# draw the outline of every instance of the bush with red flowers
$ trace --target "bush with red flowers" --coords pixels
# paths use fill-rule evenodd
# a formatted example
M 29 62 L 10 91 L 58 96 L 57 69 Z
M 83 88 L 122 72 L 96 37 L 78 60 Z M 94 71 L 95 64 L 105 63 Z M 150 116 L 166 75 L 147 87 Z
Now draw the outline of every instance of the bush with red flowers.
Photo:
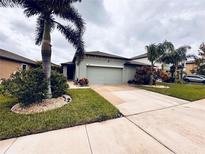
M 89 81 L 88 80 L 87 78 L 82 78 L 78 80 L 79 85 L 82 86 L 88 86 Z
M 134 82 L 136 84 L 148 84 L 150 83 L 151 75 L 152 72 L 151 67 L 148 66 L 144 66 L 136 70 L 136 72 Z M 153 70 L 154 78 L 154 85 L 155 83 L 157 78 L 157 74 L 156 70 Z

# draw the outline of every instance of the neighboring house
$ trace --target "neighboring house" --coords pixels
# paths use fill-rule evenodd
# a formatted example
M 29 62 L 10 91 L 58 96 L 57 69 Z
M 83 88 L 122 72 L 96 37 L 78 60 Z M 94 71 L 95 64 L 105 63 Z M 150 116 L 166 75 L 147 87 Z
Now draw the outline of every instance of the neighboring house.
M 67 78 L 69 80 L 79 79 L 84 77 L 88 78 L 90 84 L 112 84 L 127 83 L 128 80 L 133 80 L 136 72 L 136 67 L 146 66 L 150 65 L 148 64 L 140 61 L 132 60 L 131 58 L 127 58 L 107 53 L 98 51 L 93 51 L 91 52 L 85 52 L 85 56 L 81 59 L 79 63 L 76 60 L 76 54 L 74 57 L 72 61 L 66 63 L 62 63 L 63 69 L 63 73 Z
M 141 62 L 145 64 L 151 65 L 151 63 L 148 59 L 147 53 L 145 53 L 131 58 L 133 61 Z M 166 71 L 170 69 L 170 65 L 161 63 L 155 63 L 154 65 L 158 68 Z
M 187 74 L 188 75 L 192 74 L 192 71 L 197 69 L 195 68 L 197 67 L 194 60 L 189 60 L 191 61 L 187 61 L 186 64 L 186 69 L 185 70 Z
M 134 60 L 132 61 L 142 62 L 142 63 L 151 65 L 151 63 L 148 59 L 147 53 L 143 54 L 136 56 L 130 59 Z M 156 63 L 155 62 L 155 66 L 160 69 L 164 71 L 170 71 L 170 68 L 172 64 L 158 63 L 160 62 Z M 184 61 L 180 64 L 184 66 L 183 71 L 190 70 L 194 69 L 193 68 L 192 64 L 191 63 L 189 64 L 189 62 Z M 187 72 L 190 73 L 190 71 Z M 185 65 L 187 65 L 188 63 L 188 66 Z
M 0 79 L 8 79 L 12 73 L 14 73 L 19 70 L 22 69 L 28 69 L 30 67 L 35 65 L 35 61 L 29 59 L 13 53 L 2 49 L 0 49 Z

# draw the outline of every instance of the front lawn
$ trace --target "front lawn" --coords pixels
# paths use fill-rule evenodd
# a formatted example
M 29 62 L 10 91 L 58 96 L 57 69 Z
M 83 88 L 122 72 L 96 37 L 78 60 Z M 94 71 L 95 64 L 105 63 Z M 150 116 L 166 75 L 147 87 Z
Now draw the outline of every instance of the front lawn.
M 171 87 L 167 89 L 166 88 L 160 89 L 161 88 L 156 88 L 141 86 L 140 87 L 146 90 L 150 90 L 151 91 L 156 92 L 167 95 L 179 98 L 190 101 L 193 101 L 205 98 L 205 85 L 188 84 L 184 84 L 168 83 L 158 83 L 161 85 L 165 85 Z
M 61 108 L 55 110 L 29 115 L 22 115 L 11 112 L 10 110 L 13 105 L 17 103 L 16 99 L 11 97 L 5 96 L 0 96 L 0 140 L 8 138 L 15 137 L 37 133 L 52 130 L 69 127 L 78 125 L 110 119 L 118 117 L 122 114 L 111 104 L 91 89 L 77 89 L 75 90 L 69 90 L 68 93 L 72 96 L 73 102 Z

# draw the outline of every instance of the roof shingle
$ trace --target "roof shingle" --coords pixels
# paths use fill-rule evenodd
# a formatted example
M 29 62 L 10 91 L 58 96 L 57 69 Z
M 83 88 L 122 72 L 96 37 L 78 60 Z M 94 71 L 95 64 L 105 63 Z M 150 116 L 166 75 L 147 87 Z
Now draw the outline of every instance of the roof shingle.
M 97 51 L 91 51 L 89 52 L 85 52 L 85 55 L 98 56 L 111 58 L 124 59 L 129 59 L 121 56 L 116 55 L 103 52 Z
M 131 58 L 131 59 L 135 59 L 146 58 L 147 57 L 147 53 L 146 53 L 139 55 Z
M 21 56 L 16 54 L 9 51 L 8 51 L 1 49 L 0 50 L 0 57 L 3 58 L 4 58 L 20 62 L 31 64 L 35 64 L 36 62 L 27 58 Z

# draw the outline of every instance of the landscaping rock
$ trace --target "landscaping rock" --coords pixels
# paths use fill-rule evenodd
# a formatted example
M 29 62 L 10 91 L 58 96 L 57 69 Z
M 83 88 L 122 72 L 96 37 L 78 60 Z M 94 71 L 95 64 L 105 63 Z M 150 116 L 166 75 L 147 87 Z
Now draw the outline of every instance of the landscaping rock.
M 28 106 L 21 106 L 19 103 L 15 105 L 11 108 L 11 111 L 16 113 L 23 114 L 30 114 L 44 112 L 50 110 L 56 109 L 62 107 L 67 104 L 71 102 L 72 100 L 70 96 L 68 95 L 64 95 L 61 97 L 49 99 L 45 99 L 40 103 L 34 103 Z
M 65 100 L 68 104 L 69 103 L 73 100 L 72 99 L 69 95 L 63 95 L 62 97 L 64 98 L 64 102 Z

